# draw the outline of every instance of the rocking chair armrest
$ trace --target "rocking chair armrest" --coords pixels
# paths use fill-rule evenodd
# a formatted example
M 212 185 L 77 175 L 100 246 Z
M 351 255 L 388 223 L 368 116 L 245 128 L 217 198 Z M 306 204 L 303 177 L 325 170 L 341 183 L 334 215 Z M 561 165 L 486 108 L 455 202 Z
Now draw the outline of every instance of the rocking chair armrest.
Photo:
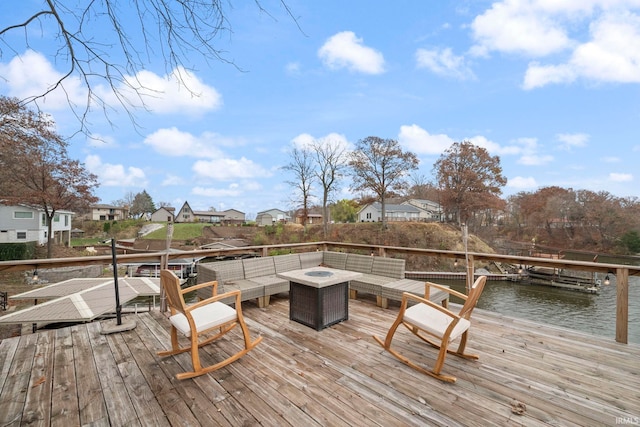
M 427 288 L 432 287 L 436 288 L 442 291 L 446 292 L 463 300 L 465 302 L 468 297 L 468 296 L 464 294 L 454 290 L 449 287 L 441 285 L 431 282 L 425 282 L 425 294 Z
M 188 287 L 189 288 L 181 289 L 180 291 L 183 295 L 202 288 L 209 287 L 213 287 L 212 297 L 213 295 L 214 297 L 217 293 L 217 289 L 218 283 L 217 281 L 209 281 L 211 282 L 206 282 L 192 286 Z
M 457 314 L 440 305 L 433 302 L 428 299 L 424 298 L 408 292 L 404 292 L 402 298 L 401 307 L 406 308 L 408 300 L 413 300 L 419 303 L 423 303 L 451 317 L 457 322 L 461 317 Z
M 197 308 L 231 297 L 235 297 L 235 302 L 236 306 L 239 306 L 241 302 L 240 300 L 241 290 L 234 290 L 221 294 L 215 295 L 211 297 L 197 302 L 187 307 L 186 312 L 190 312 Z

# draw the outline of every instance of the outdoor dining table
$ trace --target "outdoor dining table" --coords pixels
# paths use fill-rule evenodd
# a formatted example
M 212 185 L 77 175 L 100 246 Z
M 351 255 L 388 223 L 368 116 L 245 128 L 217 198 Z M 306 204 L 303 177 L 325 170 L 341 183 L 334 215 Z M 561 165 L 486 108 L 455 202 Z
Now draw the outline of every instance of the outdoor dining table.
M 290 319 L 319 331 L 327 327 L 348 319 L 349 281 L 361 277 L 362 273 L 325 267 L 313 267 L 303 269 L 277 273 L 276 276 L 290 281 L 289 299 Z

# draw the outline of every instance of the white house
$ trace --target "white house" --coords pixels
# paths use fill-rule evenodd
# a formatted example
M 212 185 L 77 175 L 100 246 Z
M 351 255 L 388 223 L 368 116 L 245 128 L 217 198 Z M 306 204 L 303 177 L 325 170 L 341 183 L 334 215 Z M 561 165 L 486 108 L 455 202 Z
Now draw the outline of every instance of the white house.
M 245 213 L 234 209 L 228 209 L 220 212 L 224 214 L 223 222 L 229 224 L 241 224 L 245 222 Z
M 129 208 L 126 206 L 122 207 L 104 204 L 99 204 L 90 206 L 90 210 L 88 215 L 88 219 L 96 221 L 117 221 L 127 219 L 129 216 Z
M 386 221 L 420 221 L 420 209 L 412 205 L 396 204 L 385 204 Z M 374 202 L 363 207 L 358 213 L 358 222 L 378 222 L 382 221 L 382 207 L 380 202 Z
M 195 222 L 196 220 L 192 210 L 189 204 L 185 200 L 185 202 L 176 215 L 175 214 L 174 220 L 176 223 L 191 222 Z
M 151 222 L 174 222 L 175 208 L 166 206 L 159 208 L 151 214 Z
M 272 225 L 278 222 L 286 222 L 291 220 L 291 218 L 286 212 L 279 209 L 270 209 L 262 212 L 258 212 L 255 220 L 257 225 L 261 226 L 268 225 Z
M 19 205 L 6 205 L 0 204 L 0 243 L 20 243 L 34 241 L 41 245 L 46 244 L 48 239 L 48 230 L 46 214 L 42 208 Z M 70 245 L 72 216 L 75 214 L 70 211 L 61 210 L 56 212 L 52 221 L 52 226 L 53 240 L 58 243 Z
M 440 221 L 442 214 L 442 209 L 439 203 L 424 199 L 409 199 L 401 204 L 406 204 L 414 206 L 421 210 L 420 215 L 420 219 L 427 221 Z

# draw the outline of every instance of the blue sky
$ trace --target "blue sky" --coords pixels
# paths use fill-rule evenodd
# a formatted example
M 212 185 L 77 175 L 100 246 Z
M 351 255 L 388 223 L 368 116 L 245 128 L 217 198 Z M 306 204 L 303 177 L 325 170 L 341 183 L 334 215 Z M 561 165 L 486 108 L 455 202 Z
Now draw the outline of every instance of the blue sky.
M 290 209 L 292 188 L 285 182 L 292 179 L 280 168 L 289 162 L 290 149 L 313 140 L 338 141 L 348 148 L 367 135 L 397 139 L 404 148 L 419 155 L 421 175 L 431 179 L 433 164 L 451 143 L 468 140 L 499 156 L 508 183 L 502 196 L 553 185 L 611 193 L 623 197 L 638 197 L 640 147 L 640 0 L 439 1 L 286 1 L 298 23 L 289 18 L 277 0 L 261 2 L 270 15 L 260 12 L 252 2 L 237 3 L 227 16 L 234 31 L 220 38 L 218 45 L 237 66 L 192 56 L 187 79 L 191 93 L 178 85 L 159 57 L 136 77 L 157 91 L 146 105 L 152 111 L 136 110 L 137 132 L 124 111 L 111 112 L 112 126 L 99 110 L 89 115 L 91 130 L 103 140 L 94 141 L 79 133 L 71 139 L 70 153 L 100 178 L 97 195 L 104 204 L 146 189 L 156 203 L 165 202 L 179 208 L 185 200 L 195 209 L 242 210 L 250 220 L 257 212 L 271 208 Z M 13 34 L 0 44 L 0 94 L 21 97 L 32 95 L 66 70 L 63 58 L 53 58 L 51 34 L 46 24 L 29 33 L 29 46 L 24 45 L 24 33 Z M 78 126 L 61 91 L 55 92 L 41 106 L 53 116 L 62 135 L 73 135 Z M 41 0 L 0 3 L 0 28 L 21 21 L 41 7 Z M 64 84 L 71 98 L 81 100 L 86 96 L 82 85 L 74 78 Z M 345 180 L 335 199 L 353 197 Z

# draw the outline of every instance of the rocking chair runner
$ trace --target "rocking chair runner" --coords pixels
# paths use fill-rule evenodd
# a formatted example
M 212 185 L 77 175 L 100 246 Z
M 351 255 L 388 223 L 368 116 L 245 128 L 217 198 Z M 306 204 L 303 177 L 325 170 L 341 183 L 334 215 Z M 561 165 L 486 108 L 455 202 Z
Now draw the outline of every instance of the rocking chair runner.
M 481 276 L 473 283 L 468 296 L 446 287 L 429 282 L 425 283 L 425 298 L 404 292 L 398 316 L 388 332 L 384 341 L 376 336 L 373 337 L 383 348 L 407 365 L 423 373 L 434 377 L 442 381 L 455 382 L 456 378 L 452 376 L 441 374 L 447 352 L 467 359 L 477 359 L 478 355 L 463 353 L 466 346 L 471 314 L 486 283 L 486 276 Z M 393 337 L 400 323 L 406 326 L 413 334 L 434 347 L 440 349 L 436 362 L 432 370 L 426 369 L 414 363 L 390 347 Z M 465 301 L 460 311 L 456 313 L 429 300 L 430 287 L 436 288 L 458 297 Z M 460 341 L 457 351 L 448 350 L 450 343 L 460 336 Z M 413 300 L 418 303 L 407 308 L 409 300 Z
M 252 349 L 262 340 L 261 335 L 252 342 L 242 314 L 240 292 L 239 290 L 217 295 L 217 281 L 199 284 L 183 290 L 180 286 L 179 278 L 170 270 L 161 270 L 161 285 L 164 287 L 171 313 L 169 319 L 171 323 L 171 350 L 158 352 L 159 356 L 173 355 L 185 352 L 191 352 L 193 371 L 176 374 L 176 379 L 182 379 L 191 378 L 214 371 L 231 363 L 243 356 Z M 202 367 L 199 354 L 199 348 L 214 341 L 233 329 L 237 325 L 241 325 L 244 341 L 244 348 L 222 361 L 206 367 Z M 212 297 L 197 302 L 191 305 L 185 303 L 184 294 L 206 287 L 212 287 Z M 178 331 L 190 338 L 190 344 L 183 347 L 179 346 Z M 235 309 L 219 301 L 235 296 Z M 215 329 L 219 329 L 218 333 L 199 342 L 199 337 Z

